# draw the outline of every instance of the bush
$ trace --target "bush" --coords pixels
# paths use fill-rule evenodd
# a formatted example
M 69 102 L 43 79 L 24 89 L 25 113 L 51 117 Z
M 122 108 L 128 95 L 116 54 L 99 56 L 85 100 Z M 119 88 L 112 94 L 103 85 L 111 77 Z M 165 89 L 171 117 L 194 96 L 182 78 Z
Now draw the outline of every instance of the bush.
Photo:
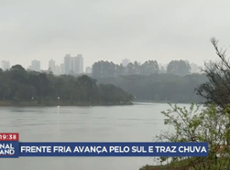
M 170 103 L 171 109 L 162 112 L 166 117 L 165 124 L 173 127 L 173 132 L 163 132 L 159 135 L 155 137 L 158 142 L 209 142 L 209 153 L 208 157 L 162 157 L 157 159 L 161 164 L 169 162 L 170 167 L 175 167 L 178 169 L 186 167 L 191 167 L 195 170 L 199 169 L 206 170 L 221 170 L 225 168 L 230 167 L 230 159 L 225 157 L 230 155 L 228 147 L 226 147 L 217 153 L 215 150 L 221 146 L 230 146 L 229 142 L 230 136 L 229 122 L 230 118 L 230 105 L 227 106 L 223 113 L 219 113 L 216 108 L 214 104 L 205 109 L 200 109 L 200 107 L 194 104 L 191 105 L 189 109 L 179 107 L 176 105 L 171 105 Z

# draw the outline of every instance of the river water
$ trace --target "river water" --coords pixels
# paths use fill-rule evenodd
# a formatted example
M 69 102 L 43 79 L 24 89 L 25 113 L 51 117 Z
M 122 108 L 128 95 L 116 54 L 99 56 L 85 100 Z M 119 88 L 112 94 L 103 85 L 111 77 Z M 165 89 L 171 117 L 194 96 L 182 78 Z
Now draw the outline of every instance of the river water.
M 110 106 L 106 107 L 102 106 L 88 107 L 0 107 L 0 132 L 19 132 L 19 137 L 21 142 L 151 142 L 155 135 L 159 134 L 161 130 L 170 130 L 170 127 L 164 125 L 164 117 L 160 112 L 169 108 L 168 104 L 140 103 L 136 103 L 131 106 Z M 18 159 L 0 159 L 0 170 L 13 170 L 17 169 L 24 170 L 137 170 L 144 165 L 149 164 L 154 164 L 153 158 L 149 157 L 126 158 L 116 157 L 86 157 L 45 157 L 41 158 L 37 157 L 22 157 Z M 178 105 L 181 106 L 189 106 L 187 105 Z

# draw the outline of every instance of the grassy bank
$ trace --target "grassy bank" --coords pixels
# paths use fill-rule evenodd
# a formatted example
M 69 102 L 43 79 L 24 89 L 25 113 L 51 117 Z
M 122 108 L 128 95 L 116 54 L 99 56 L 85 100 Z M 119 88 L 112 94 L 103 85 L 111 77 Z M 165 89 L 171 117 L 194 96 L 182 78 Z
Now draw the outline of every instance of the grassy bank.
M 126 103 L 106 103 L 100 102 L 102 103 L 88 102 L 83 102 L 65 101 L 32 101 L 0 101 L 0 106 L 4 107 L 25 106 L 23 107 L 30 106 L 28 107 L 37 106 L 116 106 L 129 105 L 133 105 L 133 103 L 132 102 Z

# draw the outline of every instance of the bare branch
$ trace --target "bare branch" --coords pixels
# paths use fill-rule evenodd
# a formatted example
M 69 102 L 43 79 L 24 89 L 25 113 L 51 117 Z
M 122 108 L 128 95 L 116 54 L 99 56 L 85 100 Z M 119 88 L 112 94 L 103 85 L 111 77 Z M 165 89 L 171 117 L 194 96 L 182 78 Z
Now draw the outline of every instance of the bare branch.
M 207 77 L 209 81 L 205 83 L 200 85 L 196 90 L 198 95 L 202 97 L 206 100 L 205 104 L 209 105 L 212 101 L 213 102 L 221 108 L 225 108 L 228 103 L 230 103 L 230 66 L 229 59 L 226 58 L 226 49 L 220 49 L 218 46 L 218 42 L 219 41 L 212 37 L 211 42 L 214 48 L 219 59 L 220 60 L 215 62 L 211 61 L 209 63 L 205 62 L 205 69 L 203 70 Z

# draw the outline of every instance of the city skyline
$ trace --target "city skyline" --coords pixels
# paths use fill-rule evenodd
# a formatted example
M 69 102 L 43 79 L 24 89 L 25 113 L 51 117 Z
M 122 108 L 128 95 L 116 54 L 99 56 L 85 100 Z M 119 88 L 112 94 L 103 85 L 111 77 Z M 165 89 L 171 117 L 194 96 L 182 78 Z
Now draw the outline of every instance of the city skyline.
M 93 65 L 89 66 L 84 66 L 83 63 L 83 59 L 82 54 L 77 54 L 79 55 L 75 56 L 74 57 L 69 54 L 66 54 L 63 59 L 63 62 L 58 64 L 57 64 L 55 60 L 51 58 L 48 62 L 48 68 L 44 69 L 41 68 L 42 65 L 40 61 L 35 59 L 31 61 L 31 63 L 27 68 L 22 65 L 25 69 L 28 69 L 38 71 L 51 71 L 55 74 L 57 75 L 64 74 L 76 74 L 87 73 L 91 73 Z M 189 61 L 187 60 L 183 60 L 189 63 L 191 68 L 191 73 L 196 73 L 200 72 L 200 67 L 204 67 L 202 66 L 197 64 Z M 1 62 L 1 68 L 4 70 L 8 68 L 8 69 L 12 66 L 9 61 L 4 60 L 2 61 Z M 129 59 L 125 58 L 123 59 L 122 59 L 120 63 L 113 63 L 116 64 L 122 64 L 125 68 L 130 62 L 133 63 L 136 61 L 130 61 Z M 158 62 L 159 68 L 160 69 L 166 69 L 167 71 L 167 65 L 168 65 L 170 61 L 168 63 L 164 64 Z M 82 58 L 82 63 L 80 62 L 79 64 L 79 57 Z M 142 63 L 140 62 L 137 63 L 142 64 L 145 62 Z M 97 62 L 99 61 L 95 61 L 94 63 Z M 112 62 L 114 61 L 110 61 L 108 62 Z M 78 61 L 78 65 L 77 63 Z
M 77 56 L 71 56 L 70 54 L 66 54 L 64 57 L 62 62 L 58 64 L 55 60 L 51 58 L 48 62 L 48 66 L 49 67 L 45 68 L 41 66 L 43 65 L 40 60 L 35 59 L 31 60 L 30 65 L 26 67 L 26 66 L 19 63 L 12 64 L 9 60 L 2 60 L 1 63 L 0 68 L 4 70 L 10 69 L 13 65 L 21 65 L 27 70 L 32 70 L 40 72 L 41 71 L 51 71 L 55 74 L 70 74 L 70 72 L 74 73 L 75 74 L 79 74 L 89 71 L 89 66 L 84 67 L 83 62 L 84 59 L 83 58 L 82 54 L 77 54 Z M 66 58 L 69 58 L 69 64 L 68 66 L 68 61 L 67 63 Z

